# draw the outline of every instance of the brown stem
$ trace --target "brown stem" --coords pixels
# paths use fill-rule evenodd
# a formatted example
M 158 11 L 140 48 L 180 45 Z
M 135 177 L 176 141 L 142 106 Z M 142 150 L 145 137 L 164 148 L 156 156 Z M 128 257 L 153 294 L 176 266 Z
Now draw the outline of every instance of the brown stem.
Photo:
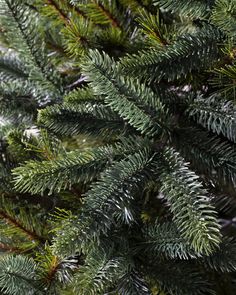
M 45 238 L 44 238 L 40 236 L 34 231 L 30 231 L 30 230 L 26 228 L 15 219 L 4 212 L 5 211 L 0 210 L 0 217 L 2 217 L 7 223 L 16 227 L 22 230 L 30 239 L 31 240 L 36 240 L 42 243 L 44 243 L 46 241 Z
M 46 277 L 46 281 L 49 283 L 53 280 L 53 276 L 54 277 L 57 270 L 60 264 L 57 256 L 53 256 L 52 260 L 51 265 L 52 266 L 48 273 Z
M 23 250 L 17 247 L 12 247 L 6 244 L 0 242 L 0 249 L 10 252 L 19 253 L 25 252 Z
M 120 26 L 118 22 L 108 10 L 100 3 L 98 3 L 94 1 L 94 2 L 98 7 L 108 18 L 111 22 L 112 26 L 119 28 L 120 28 Z
M 66 24 L 67 23 L 70 21 L 70 20 L 66 13 L 64 12 L 54 0 L 47 0 L 48 4 L 54 7 L 54 9 L 58 12 L 60 16 Z M 78 15 L 83 17 L 86 18 L 85 14 L 77 7 L 74 6 L 68 3 L 67 2 L 68 7 L 76 12 Z
M 169 43 L 163 38 L 162 38 L 161 34 L 157 31 L 151 31 L 150 34 L 157 38 L 159 40 L 162 46 L 163 45 L 164 46 L 169 45 Z
M 69 19 L 68 17 L 64 12 L 54 0 L 47 0 L 48 4 L 52 6 L 58 13 L 63 21 L 67 23 L 68 21 L 69 23 Z
M 86 16 L 83 11 L 82 11 L 76 6 L 74 6 L 69 3 L 68 2 L 68 7 L 75 11 L 78 15 L 83 17 L 86 18 Z

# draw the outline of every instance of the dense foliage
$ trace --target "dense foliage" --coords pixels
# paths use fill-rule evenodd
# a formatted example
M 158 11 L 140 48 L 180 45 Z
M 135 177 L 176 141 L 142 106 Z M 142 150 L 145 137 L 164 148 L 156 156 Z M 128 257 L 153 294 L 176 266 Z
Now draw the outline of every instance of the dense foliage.
M 235 227 L 236 205 L 236 24 L 236 0 L 73 0 L 0 0 L 0 28 L 1 36 L 0 59 L 0 182 L 0 294 L 11 295 L 49 294 L 54 295 L 97 295 L 101 294 L 126 295 L 234 295 L 236 286 L 236 236 Z

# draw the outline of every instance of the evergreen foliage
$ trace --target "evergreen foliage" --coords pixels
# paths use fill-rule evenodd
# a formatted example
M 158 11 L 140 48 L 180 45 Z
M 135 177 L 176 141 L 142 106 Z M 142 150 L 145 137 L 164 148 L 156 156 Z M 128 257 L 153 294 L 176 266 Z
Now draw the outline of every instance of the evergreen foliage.
M 180 0 L 82 0 L 0 0 L 0 180 L 0 294 L 91 295 L 235 295 L 236 279 L 236 236 L 235 227 L 236 205 L 236 127 L 235 88 L 236 68 L 235 27 L 236 21 L 235 0 Z

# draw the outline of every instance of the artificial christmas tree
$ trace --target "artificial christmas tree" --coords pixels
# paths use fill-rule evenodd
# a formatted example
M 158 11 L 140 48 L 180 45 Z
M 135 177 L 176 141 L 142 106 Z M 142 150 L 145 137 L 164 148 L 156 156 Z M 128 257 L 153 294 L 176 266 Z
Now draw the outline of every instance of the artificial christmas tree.
M 235 122 L 235 29 L 236 14 L 233 0 L 192 1 L 124 0 L 53 1 L 49 0 L 0 0 L 1 37 L 0 76 L 1 102 L 1 169 L 0 248 L 2 252 L 0 260 L 0 287 L 2 294 L 118 294 L 122 295 L 145 294 L 180 295 L 235 294 L 236 254 L 235 224 L 236 202 L 235 181 L 236 177 Z

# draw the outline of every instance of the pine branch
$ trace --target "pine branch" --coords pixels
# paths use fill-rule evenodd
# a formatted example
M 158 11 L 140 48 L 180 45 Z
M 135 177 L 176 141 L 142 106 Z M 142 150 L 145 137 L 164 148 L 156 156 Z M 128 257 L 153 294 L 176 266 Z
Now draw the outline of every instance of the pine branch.
M 92 149 L 82 150 L 75 150 L 71 152 L 60 154 L 57 158 L 50 161 L 34 161 L 32 160 L 28 162 L 23 166 L 17 167 L 13 172 L 15 186 L 16 190 L 23 192 L 30 192 L 33 194 L 42 193 L 46 190 L 49 190 L 49 194 L 70 188 L 74 184 L 80 182 L 88 183 L 95 179 L 111 160 L 116 157 L 118 158 L 126 154 L 132 153 L 141 146 L 121 144 L 113 145 L 109 145 Z M 127 143 L 132 143 L 129 139 Z
M 126 268 L 123 266 L 127 264 L 124 258 L 119 256 L 115 257 L 110 257 L 109 253 L 94 252 L 86 258 L 85 265 L 80 267 L 78 272 L 75 277 L 73 284 L 75 292 L 79 288 L 81 295 L 87 295 L 104 294 L 104 292 L 108 291 L 122 274 Z
M 236 200 L 234 195 L 226 195 L 222 194 L 218 195 L 214 194 L 212 197 L 212 202 L 217 211 L 226 213 L 228 215 L 229 213 L 232 217 L 233 214 L 236 214 Z M 225 225 L 231 225 L 233 224 L 233 220 L 231 219 L 229 220 L 227 220 L 227 224 Z M 223 228 L 223 225 L 222 226 Z
M 154 4 L 159 6 L 161 9 L 165 10 L 170 11 L 173 13 L 177 13 L 181 15 L 183 17 L 187 17 L 195 19 L 202 18 L 206 19 L 205 18 L 209 17 L 210 11 L 211 8 L 214 3 L 214 1 L 212 0 L 208 1 L 200 0 L 193 0 L 195 1 L 187 0 L 181 0 L 177 3 L 171 0 L 154 0 Z
M 236 266 L 235 218 L 236 214 L 235 183 L 235 167 L 236 157 L 234 125 L 235 72 L 235 11 L 232 0 L 126 0 L 61 0 L 0 0 L 0 29 L 1 35 L 0 56 L 0 178 L 1 182 L 0 225 L 0 293 L 12 295 L 24 294 L 69 295 L 73 294 L 88 295 L 110 294 L 133 295 L 230 295 L 234 294 Z
M 157 15 L 153 15 L 149 13 L 145 10 L 140 10 L 139 14 L 136 20 L 140 25 L 141 26 L 144 33 L 153 41 L 154 41 L 154 45 L 159 44 L 163 46 L 169 45 L 169 43 L 165 35 L 165 31 L 162 24 L 160 22 L 159 16 Z
M 148 269 L 148 273 L 151 279 L 162 290 L 168 294 L 185 295 L 197 295 L 214 294 L 213 286 L 208 280 L 207 275 L 205 274 L 193 265 L 189 265 L 183 262 L 177 261 L 175 260 L 162 262 L 164 261 L 159 260 L 158 264 L 152 265 L 152 261 L 149 261 L 151 267 Z
M 26 70 L 22 62 L 18 59 L 16 55 L 12 54 L 4 54 L 0 55 L 0 81 L 8 82 L 9 81 L 21 80 L 23 81 L 27 79 L 28 77 L 28 73 L 27 75 Z
M 117 222 L 130 225 L 134 222 L 136 213 L 132 208 L 132 203 L 138 195 L 148 177 L 149 166 L 152 159 L 149 150 L 143 150 L 128 156 L 128 157 L 116 163 L 116 162 L 108 169 L 103 172 L 97 183 L 93 184 L 91 189 L 86 194 L 84 209 L 86 216 L 90 211 L 91 224 L 89 225 L 92 230 L 94 237 L 98 236 L 102 233 L 106 233 L 111 228 L 112 224 Z
M 121 60 L 121 66 L 124 73 L 134 76 L 138 76 L 149 82 L 158 82 L 163 79 L 171 82 L 181 78 L 186 78 L 188 74 L 192 72 L 210 68 L 213 63 L 217 60 L 219 53 L 217 46 L 217 41 L 220 42 L 220 37 L 219 32 L 210 26 L 206 27 L 194 34 L 186 34 L 182 35 L 174 42 L 168 46 L 164 47 L 160 45 L 159 47 L 141 51 L 138 54 L 128 55 Z
M 55 11 L 59 13 L 58 14 L 65 23 L 69 22 L 69 19 L 65 12 L 61 9 L 57 2 L 58 1 L 51 0 L 47 0 L 48 5 L 52 6 Z
M 62 156 L 55 160 L 42 162 L 30 161 L 23 166 L 15 169 L 13 173 L 15 180 L 15 187 L 18 191 L 25 192 L 30 192 L 33 194 L 42 193 L 46 190 L 49 190 L 48 194 L 52 194 L 54 190 L 58 192 L 70 187 L 71 185 L 80 181 L 91 181 L 101 169 L 103 169 L 111 152 L 109 148 L 106 149 L 99 149 L 95 152 L 91 151 L 84 151 L 86 152 L 76 151 L 70 152 Z
M 161 191 L 169 203 L 170 209 L 173 214 L 173 220 L 177 225 L 183 238 L 189 242 L 190 246 L 196 253 L 209 255 L 219 247 L 221 236 L 216 218 L 216 213 L 211 205 L 206 191 L 199 180 L 199 177 L 193 172 L 189 170 L 188 166 L 180 156 L 172 149 L 166 149 L 164 153 L 164 157 L 167 166 L 166 171 L 164 170 L 161 176 L 162 186 Z
M 53 68 L 48 59 L 44 50 L 44 44 L 41 36 L 38 32 L 37 16 L 38 15 L 34 14 L 34 18 L 28 16 L 33 12 L 19 1 L 6 0 L 2 0 L 1 14 L 3 22 L 8 28 L 7 34 L 9 39 L 13 46 L 15 46 L 16 50 L 19 49 L 20 53 L 26 64 L 27 68 L 30 73 L 30 78 L 38 81 L 40 76 L 41 81 L 45 86 L 46 88 L 50 89 L 59 95 L 62 93 L 61 80 L 57 72 Z M 15 35 L 16 30 L 19 34 Z M 19 47 L 19 43 L 21 46 Z
M 142 277 L 142 274 L 140 273 L 133 267 L 119 280 L 117 290 L 119 294 L 128 295 L 150 295 L 152 294 L 145 281 Z
M 44 243 L 46 241 L 45 238 L 44 238 L 40 236 L 34 231 L 32 231 L 28 229 L 24 226 L 17 220 L 12 217 L 2 210 L 0 210 L 0 218 L 3 218 L 8 224 L 12 225 L 17 228 L 21 231 L 25 233 L 30 239 L 31 240 L 35 240 L 41 242 L 39 243 Z
M 140 81 L 122 76 L 117 68 L 117 66 L 112 59 L 110 59 L 108 55 L 98 53 L 98 51 L 92 51 L 89 57 L 85 61 L 82 69 L 94 91 L 95 95 L 104 95 L 104 101 L 113 111 L 118 113 L 121 118 L 126 121 L 132 126 L 143 134 L 151 136 L 156 136 L 158 135 L 167 129 L 163 122 L 166 118 L 168 112 L 164 107 L 158 98 L 156 98 L 152 91 L 140 83 Z M 142 110 L 148 107 L 156 113 L 154 118 L 147 113 L 148 110 Z
M 236 242 L 234 238 L 230 238 L 226 236 L 225 236 L 223 241 L 220 246 L 220 249 L 211 255 L 207 257 L 202 258 L 197 262 L 205 266 L 207 266 L 216 271 L 223 272 L 221 273 L 230 272 L 235 272 L 236 268 L 236 257 L 235 246 Z
M 70 213 L 62 214 L 62 224 L 56 227 L 55 236 L 53 246 L 53 250 L 56 255 L 64 257 L 65 256 L 72 255 L 77 251 L 87 251 L 87 243 L 91 242 L 91 238 L 90 233 L 93 237 L 100 235 L 98 231 L 99 225 L 101 231 L 105 224 L 99 222 L 100 220 L 93 220 L 91 213 L 90 207 L 94 205 L 94 215 L 97 215 L 98 219 L 102 216 L 101 221 L 107 221 L 107 225 L 111 225 L 112 220 L 107 220 L 107 215 L 104 216 L 99 206 L 103 203 L 105 207 L 104 210 L 109 209 L 106 205 L 106 202 L 110 202 L 109 196 L 117 193 L 118 204 L 114 198 L 114 206 L 117 206 L 119 211 L 114 217 L 122 223 L 130 221 L 126 218 L 133 217 L 126 214 L 129 213 L 128 203 L 130 198 L 132 201 L 132 194 L 126 203 L 127 208 L 119 207 L 119 199 L 125 197 L 122 191 L 115 191 L 121 187 L 122 183 L 131 185 L 133 181 L 137 182 L 133 188 L 133 191 L 130 190 L 126 193 L 134 194 L 133 197 L 138 194 L 137 192 L 138 188 L 142 186 L 143 177 L 139 173 L 140 165 L 145 165 L 143 157 L 147 156 L 144 151 L 148 149 L 149 142 L 143 141 L 138 138 L 129 138 L 127 139 L 123 139 L 121 143 L 118 143 L 116 147 L 123 157 L 127 153 L 128 158 L 114 164 L 111 168 L 104 171 L 99 182 L 94 184 L 94 190 L 101 190 L 101 194 L 99 194 L 99 198 L 94 199 L 92 195 L 89 194 L 85 199 L 86 203 L 86 210 L 90 214 L 83 214 L 82 217 L 75 216 Z M 112 181 L 114 177 L 119 177 L 115 183 L 110 186 L 108 190 L 103 185 L 103 181 Z M 120 167 L 126 167 L 125 174 L 123 180 Z M 113 207 L 111 212 L 104 213 L 108 214 L 114 214 L 115 207 Z M 138 167 L 134 166 L 138 159 Z M 96 232 L 92 232 L 94 227 L 96 228 Z M 103 190 L 106 190 L 104 197 L 103 194 Z M 136 180 L 132 178 L 136 176 Z M 92 189 L 90 193 L 94 193 Z M 126 163 L 128 159 L 130 162 Z
M 235 25 L 236 13 L 235 4 L 233 0 L 216 0 L 213 9 L 211 17 L 212 22 L 217 26 L 223 30 L 227 34 L 231 37 L 235 38 Z
M 122 133 L 125 129 L 125 125 L 119 117 L 108 107 L 103 104 L 95 102 L 82 102 L 76 105 L 74 104 L 55 105 L 47 108 L 43 110 L 39 113 L 38 121 L 40 125 L 44 126 L 58 134 L 68 135 L 69 136 L 83 133 L 96 136 L 108 137 L 112 134 Z
M 75 258 L 62 259 L 52 254 L 50 247 L 46 247 L 44 251 L 40 253 L 38 253 L 36 259 L 38 262 L 37 272 L 43 282 L 46 292 L 53 294 L 57 294 L 59 291 L 62 284 L 65 285 L 71 283 L 74 273 L 77 269 L 78 260 Z
M 65 51 L 69 54 L 70 57 L 75 58 L 80 58 L 85 52 L 87 48 L 93 47 L 94 44 L 96 44 L 96 33 L 97 33 L 92 22 L 88 19 L 84 19 L 83 17 L 78 17 L 77 15 L 73 15 L 70 19 L 70 21 L 65 27 L 62 31 L 62 34 Z
M 30 294 L 32 291 L 38 294 L 44 294 L 44 292 L 37 288 L 36 283 L 36 276 L 35 271 L 36 265 L 32 259 L 19 255 L 15 257 L 10 255 L 1 258 L 0 263 L 0 287 L 4 294 L 15 295 L 19 294 L 26 295 Z
M 223 98 L 225 99 L 225 103 L 227 102 L 226 100 L 233 101 L 235 100 L 235 92 L 236 88 L 235 86 L 236 70 L 236 66 L 234 60 L 234 49 L 231 50 L 233 51 L 228 52 L 229 57 L 226 57 L 226 61 L 223 61 L 223 65 L 219 65 L 222 67 L 218 67 L 213 71 L 214 75 L 211 82 L 213 86 L 217 88 L 216 93 L 219 95 L 215 95 L 215 98 L 219 100 L 219 103 L 223 103 Z M 212 95 L 212 96 L 214 100 L 214 95 Z
M 222 134 L 230 140 L 236 142 L 236 134 L 235 130 L 236 122 L 236 109 L 234 103 L 230 101 L 225 101 L 215 96 L 213 96 L 208 98 L 204 98 L 200 97 L 195 99 L 190 105 L 188 109 L 188 114 L 192 117 L 200 124 L 204 127 L 213 132 L 217 134 Z
M 215 136 L 211 136 L 208 132 L 195 128 L 183 128 L 174 130 L 176 135 L 177 135 L 174 139 L 174 144 L 181 152 L 184 156 L 189 162 L 191 159 L 191 164 L 194 169 L 197 169 L 198 173 L 203 175 L 207 178 L 214 182 L 215 184 L 220 183 L 220 186 L 223 186 L 223 182 L 228 184 L 231 183 L 235 184 L 235 169 L 234 164 L 236 156 L 234 144 L 224 141 L 219 138 Z
M 142 228 L 143 237 L 142 238 L 143 242 L 141 241 L 138 245 L 138 249 L 141 253 L 145 252 L 150 258 L 154 256 L 158 257 L 158 260 L 162 256 L 172 259 L 177 259 L 175 258 L 183 259 L 196 258 L 198 255 L 193 252 L 190 248 L 187 241 L 183 239 L 177 227 L 174 223 L 168 222 L 161 224 L 157 222 L 154 224 L 148 224 Z
M 93 0 L 91 4 L 87 4 L 86 7 L 87 16 L 91 18 L 95 23 L 101 24 L 105 24 L 110 23 L 113 27 L 117 28 L 121 28 L 117 18 L 111 13 L 117 10 L 117 6 L 115 10 L 115 3 L 109 3 L 109 1 L 104 1 L 102 2 L 98 0 Z

